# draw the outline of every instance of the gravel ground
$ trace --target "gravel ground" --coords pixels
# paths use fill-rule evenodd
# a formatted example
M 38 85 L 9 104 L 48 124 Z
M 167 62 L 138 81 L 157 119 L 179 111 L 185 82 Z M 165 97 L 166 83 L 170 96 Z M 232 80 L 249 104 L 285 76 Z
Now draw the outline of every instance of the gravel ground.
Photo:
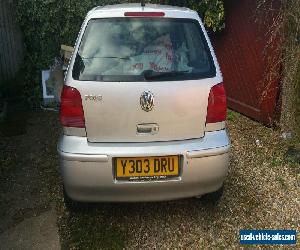
M 224 195 L 218 204 L 213 204 L 209 201 L 201 199 L 188 199 L 170 202 L 123 204 L 101 204 L 87 211 L 75 214 L 68 212 L 63 205 L 61 185 L 61 181 L 58 171 L 58 160 L 56 152 L 56 143 L 59 132 L 57 118 L 57 114 L 41 112 L 33 115 L 34 125 L 36 130 L 46 127 L 43 131 L 48 134 L 43 144 L 41 157 L 49 161 L 41 170 L 44 174 L 41 178 L 45 179 L 50 201 L 55 201 L 57 205 L 58 222 L 62 247 L 66 249 L 135 248 L 242 248 L 239 244 L 239 229 L 298 229 L 298 242 L 299 242 L 300 208 L 300 197 L 299 193 L 300 181 L 300 166 L 298 146 L 295 142 L 282 140 L 279 133 L 275 131 L 236 113 L 230 111 L 228 126 L 232 144 L 230 170 L 225 185 Z M 29 140 L 36 135 L 27 133 Z

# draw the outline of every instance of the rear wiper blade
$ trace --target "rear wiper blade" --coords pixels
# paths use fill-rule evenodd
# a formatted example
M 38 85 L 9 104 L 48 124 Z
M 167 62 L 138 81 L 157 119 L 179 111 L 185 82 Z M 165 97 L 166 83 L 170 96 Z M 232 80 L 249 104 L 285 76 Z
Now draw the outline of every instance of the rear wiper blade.
M 142 73 L 142 74 L 146 80 L 156 79 L 166 77 L 171 77 L 184 75 L 185 74 L 190 72 L 188 71 L 176 71 L 162 72 L 158 72 L 151 70 L 147 70 L 143 72 Z
M 103 57 L 80 57 L 83 59 L 87 59 L 85 60 L 92 59 L 115 59 L 126 60 L 130 60 L 130 57 L 120 57 L 110 56 L 107 56 Z

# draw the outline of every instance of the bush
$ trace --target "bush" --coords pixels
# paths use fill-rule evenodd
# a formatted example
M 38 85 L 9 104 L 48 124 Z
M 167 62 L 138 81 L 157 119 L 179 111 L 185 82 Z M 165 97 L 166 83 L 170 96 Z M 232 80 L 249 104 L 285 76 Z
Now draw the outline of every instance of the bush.
M 53 61 L 54 57 L 59 54 L 61 44 L 74 45 L 81 24 L 85 16 L 89 10 L 96 6 L 103 5 L 130 2 L 122 0 L 80 0 L 17 0 L 17 19 L 20 25 L 24 35 L 24 39 L 26 47 L 26 57 L 23 72 L 25 72 L 25 95 L 29 96 L 29 100 L 37 100 L 34 97 L 38 92 L 40 77 L 40 70 L 49 68 Z M 222 29 L 224 21 L 224 9 L 222 0 L 201 0 L 203 1 L 189 0 L 180 1 L 178 0 L 154 0 L 153 3 L 171 4 L 172 5 L 187 6 L 196 10 L 202 15 L 206 26 L 215 31 Z

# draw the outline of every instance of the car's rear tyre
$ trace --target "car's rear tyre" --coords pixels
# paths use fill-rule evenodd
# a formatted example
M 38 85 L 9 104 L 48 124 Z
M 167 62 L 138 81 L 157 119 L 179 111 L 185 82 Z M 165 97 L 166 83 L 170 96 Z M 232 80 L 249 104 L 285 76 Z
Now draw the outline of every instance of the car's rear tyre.
M 201 201 L 202 200 L 205 202 L 212 204 L 218 204 L 222 197 L 224 192 L 224 186 L 221 187 L 221 188 L 214 192 L 206 194 L 201 197 Z

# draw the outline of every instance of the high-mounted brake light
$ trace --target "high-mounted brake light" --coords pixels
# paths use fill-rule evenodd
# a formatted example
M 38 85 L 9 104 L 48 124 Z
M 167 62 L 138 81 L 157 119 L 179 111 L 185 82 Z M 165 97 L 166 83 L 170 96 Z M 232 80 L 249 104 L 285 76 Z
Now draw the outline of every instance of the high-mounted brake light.
M 165 13 L 163 12 L 126 12 L 125 11 L 124 16 L 137 17 L 161 17 L 165 16 Z
M 207 112 L 206 123 L 214 123 L 221 122 L 226 120 L 226 114 L 227 110 L 226 99 L 226 95 L 223 83 L 218 84 L 212 87 L 209 95 Z
M 67 86 L 64 86 L 63 89 L 61 97 L 60 116 L 60 121 L 62 126 L 67 127 L 85 128 L 84 111 L 83 113 L 82 101 L 81 96 L 78 90 L 75 88 Z

